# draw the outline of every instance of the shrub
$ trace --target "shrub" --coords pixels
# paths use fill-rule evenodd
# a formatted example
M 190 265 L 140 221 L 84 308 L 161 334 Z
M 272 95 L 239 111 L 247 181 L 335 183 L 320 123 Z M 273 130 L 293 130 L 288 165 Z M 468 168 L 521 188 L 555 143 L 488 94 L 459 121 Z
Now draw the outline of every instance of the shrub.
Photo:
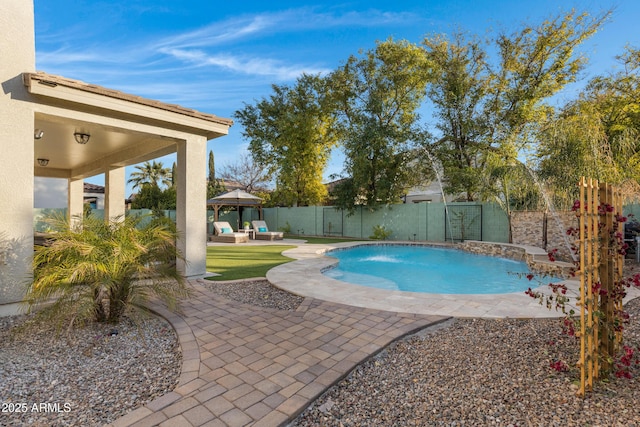
M 288 221 L 287 221 L 284 226 L 281 226 L 278 230 L 288 234 L 289 233 L 291 232 L 291 226 Z
M 117 323 L 125 312 L 133 314 L 148 311 L 149 297 L 157 296 L 171 309 L 175 309 L 180 298 L 188 296 L 187 282 L 176 269 L 176 259 L 184 259 L 175 245 L 176 233 L 165 221 L 155 220 L 141 227 L 142 216 L 134 216 L 108 221 L 91 217 L 83 219 L 81 225 L 76 218 L 71 223 L 64 218 L 54 217 L 48 219 L 53 235 L 51 246 L 37 247 L 33 262 L 33 280 L 29 285 L 26 297 L 29 312 L 47 302 L 38 314 L 46 318 L 69 323 L 69 327 L 94 321 L 101 322 Z
M 387 230 L 384 226 L 378 225 L 377 225 L 373 227 L 373 233 L 369 238 L 373 240 L 387 240 L 393 232 L 391 230 Z

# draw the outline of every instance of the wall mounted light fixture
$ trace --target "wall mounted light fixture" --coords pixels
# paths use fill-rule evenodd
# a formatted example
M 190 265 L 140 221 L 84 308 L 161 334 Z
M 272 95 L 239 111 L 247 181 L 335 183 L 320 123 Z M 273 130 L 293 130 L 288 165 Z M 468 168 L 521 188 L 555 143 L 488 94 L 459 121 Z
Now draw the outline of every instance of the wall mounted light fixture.
M 44 131 L 40 129 L 35 129 L 34 132 L 34 139 L 38 140 L 42 138 L 44 134 Z
M 48 165 L 49 161 L 49 159 L 43 158 L 38 158 L 37 161 L 40 166 L 44 167 Z
M 87 144 L 90 138 L 90 135 L 85 133 L 78 132 L 74 132 L 74 137 L 77 143 L 82 145 Z

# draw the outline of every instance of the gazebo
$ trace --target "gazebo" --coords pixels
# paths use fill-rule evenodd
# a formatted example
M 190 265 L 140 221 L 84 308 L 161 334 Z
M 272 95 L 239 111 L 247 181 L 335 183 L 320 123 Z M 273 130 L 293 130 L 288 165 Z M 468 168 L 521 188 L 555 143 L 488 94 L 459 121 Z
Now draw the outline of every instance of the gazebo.
M 246 207 L 257 208 L 259 213 L 259 219 L 263 220 L 262 202 L 261 198 L 239 189 L 237 189 L 207 200 L 207 208 L 212 207 L 214 211 L 214 221 L 218 221 L 220 208 L 224 206 L 235 206 L 238 210 L 238 229 L 240 228 L 241 214 L 241 208 Z

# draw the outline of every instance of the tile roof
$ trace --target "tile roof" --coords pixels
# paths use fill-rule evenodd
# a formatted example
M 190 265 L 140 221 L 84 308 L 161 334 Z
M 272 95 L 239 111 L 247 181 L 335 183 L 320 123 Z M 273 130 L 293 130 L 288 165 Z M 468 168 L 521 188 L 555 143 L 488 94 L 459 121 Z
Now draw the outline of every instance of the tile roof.
M 82 184 L 84 185 L 84 193 L 105 193 L 105 188 L 106 187 L 98 185 L 84 182 L 86 183 Z

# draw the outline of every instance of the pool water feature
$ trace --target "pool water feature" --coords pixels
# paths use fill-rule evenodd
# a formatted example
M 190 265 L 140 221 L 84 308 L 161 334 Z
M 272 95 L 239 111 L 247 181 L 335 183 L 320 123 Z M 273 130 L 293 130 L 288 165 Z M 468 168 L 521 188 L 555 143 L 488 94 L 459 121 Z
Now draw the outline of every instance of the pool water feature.
M 338 259 L 337 265 L 322 272 L 325 276 L 341 281 L 383 289 L 413 292 L 445 294 L 495 294 L 521 292 L 534 285 L 526 276 L 531 273 L 526 263 L 502 258 L 474 254 L 454 249 L 414 245 L 391 245 L 365 245 L 330 251 L 326 255 Z

